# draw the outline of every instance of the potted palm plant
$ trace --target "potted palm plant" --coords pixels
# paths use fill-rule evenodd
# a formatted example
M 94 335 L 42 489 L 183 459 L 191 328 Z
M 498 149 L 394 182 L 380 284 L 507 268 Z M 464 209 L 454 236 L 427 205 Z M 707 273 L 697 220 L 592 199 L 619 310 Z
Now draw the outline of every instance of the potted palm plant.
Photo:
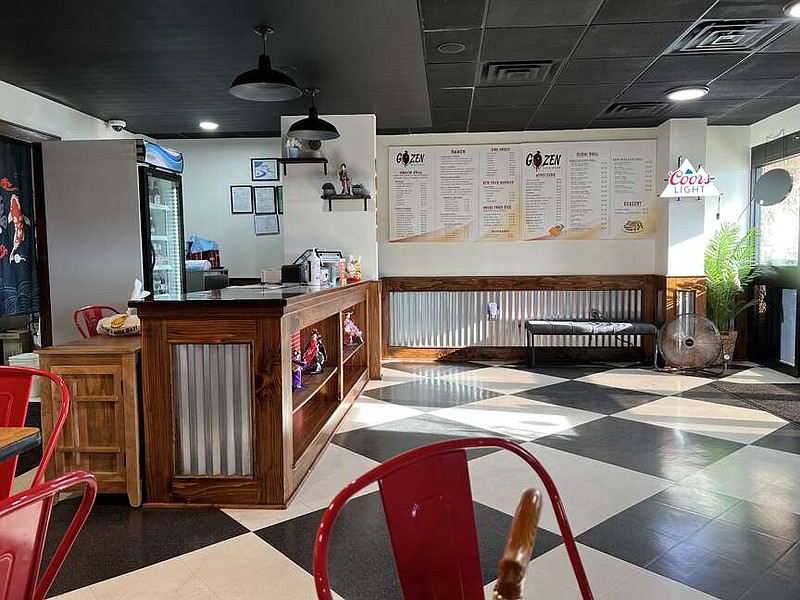
M 707 305 L 709 317 L 719 330 L 722 336 L 722 358 L 727 361 L 732 358 L 736 343 L 737 333 L 734 329 L 734 320 L 737 315 L 757 301 L 748 302 L 740 300 L 740 295 L 759 273 L 756 263 L 756 244 L 759 232 L 754 228 L 749 228 L 743 235 L 736 223 L 723 223 L 707 243 L 704 258 L 704 267 L 707 289 Z

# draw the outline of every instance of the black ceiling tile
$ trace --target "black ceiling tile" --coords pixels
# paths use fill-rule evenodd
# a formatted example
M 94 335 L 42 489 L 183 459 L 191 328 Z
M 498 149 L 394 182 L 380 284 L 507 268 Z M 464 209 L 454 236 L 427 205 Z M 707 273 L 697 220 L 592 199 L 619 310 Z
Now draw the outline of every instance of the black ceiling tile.
M 376 132 L 377 135 L 407 135 L 411 133 L 411 130 L 407 128 L 396 128 L 382 129 L 378 128 Z
M 559 84 L 586 84 L 628 82 L 638 75 L 654 59 L 649 57 L 631 58 L 579 59 L 570 59 L 557 78 Z
M 472 87 L 467 88 L 435 88 L 428 91 L 432 106 L 439 108 L 446 108 L 464 106 L 469 106 L 472 100 Z
M 655 118 L 610 118 L 596 119 L 587 126 L 592 129 L 603 128 L 616 128 L 639 127 L 656 127 L 665 121 L 669 117 L 664 116 Z
M 483 128 L 494 126 L 523 130 L 533 115 L 536 109 L 535 107 L 510 107 L 473 107 L 470 117 L 470 130 L 473 131 L 473 124 Z
M 735 109 L 748 100 L 711 101 L 703 99 L 699 100 L 679 103 L 675 103 L 673 107 L 668 114 L 670 118 L 712 118 L 721 116 Z
M 427 77 L 429 88 L 440 88 L 453 87 L 472 86 L 474 82 L 477 63 L 447 63 L 445 64 L 433 64 L 427 65 Z
M 767 79 L 794 79 L 800 70 L 800 52 L 797 53 L 769 53 L 752 55 L 740 65 L 736 67 L 722 77 L 723 80 L 744 80 Z
M 451 108 L 434 108 L 432 111 L 434 125 L 443 123 L 447 123 L 455 121 L 461 121 L 466 122 L 469 116 L 470 110 L 470 106 L 463 106 L 465 107 Z
M 477 28 L 482 27 L 485 8 L 485 0 L 419 0 L 421 18 L 423 29 L 427 31 L 430 30 L 464 28 Z
M 697 19 L 713 4 L 713 0 L 674 0 L 664 1 L 618 0 L 606 0 L 594 21 L 596 24 L 648 22 L 653 23 L 668 21 L 688 21 Z
M 426 53 L 426 62 L 433 63 L 472 62 L 477 60 L 481 40 L 482 30 L 478 29 L 458 30 L 427 32 L 424 34 Z M 439 51 L 440 46 L 447 48 L 441 45 L 450 43 L 461 44 L 465 49 L 457 53 Z
M 607 103 L 617 97 L 624 87 L 624 84 L 617 83 L 615 84 L 581 85 L 557 85 L 552 88 L 546 99 L 546 103 L 551 105 L 564 104 L 580 104 L 584 103 L 588 100 L 595 102 L 605 102 Z
M 467 132 L 499 132 L 520 131 L 524 131 L 527 123 L 521 124 L 514 122 L 475 122 L 471 121 L 468 128 Z
M 584 25 L 588 24 L 602 0 L 489 0 L 489 7 L 487 19 L 487 27 L 525 27 L 571 25 Z
M 763 95 L 768 98 L 775 97 L 780 97 L 793 98 L 800 101 L 800 78 L 795 79 L 777 87 L 768 93 Z
M 709 84 L 709 93 L 703 100 L 713 100 L 711 101 L 743 98 L 750 99 L 760 96 L 778 88 L 783 85 L 784 80 L 773 79 L 755 80 L 737 80 L 733 81 L 720 79 Z
M 769 44 L 763 49 L 759 51 L 768 53 L 779 52 L 800 52 L 800 25 L 796 25 L 791 29 L 785 32 L 777 39 Z
M 776 2 L 752 0 L 753 1 L 725 1 L 723 0 L 715 5 L 709 12 L 704 15 L 704 19 L 724 19 L 728 20 L 737 19 L 771 19 L 786 18 L 781 7 L 786 3 L 782 0 Z
M 436 125 L 428 131 L 422 131 L 414 130 L 414 133 L 427 133 L 431 132 L 436 133 L 449 133 L 466 132 L 468 129 L 468 121 L 460 121 L 458 122 L 451 122 L 440 125 Z
M 476 87 L 473 99 L 473 106 L 478 107 L 517 106 L 537 106 L 543 98 L 549 87 L 548 85 L 538 85 L 534 86 L 508 86 L 486 87 Z
M 618 99 L 621 102 L 659 102 L 666 101 L 666 94 L 673 86 L 663 83 L 636 83 L 619 95 Z
M 506 28 L 486 29 L 481 54 L 481 60 L 486 61 L 545 59 L 554 59 L 568 56 L 583 32 L 584 27 L 576 26 L 564 27 Z
M 637 57 L 645 57 L 658 55 L 674 42 L 692 24 L 688 22 L 666 22 L 657 24 L 647 23 L 617 24 L 611 25 L 592 25 L 578 46 L 574 57 L 579 58 L 595 58 L 618 57 L 624 58 Z
M 534 117 L 534 123 L 540 121 L 588 121 L 602 114 L 609 103 L 596 103 L 594 104 L 570 104 L 558 105 L 544 104 L 540 106 Z
M 683 85 L 685 81 L 709 81 L 717 77 L 748 56 L 742 53 L 733 53 L 717 54 L 712 54 L 670 55 L 659 58 L 637 81 L 642 83 L 655 82 L 669 82 L 676 86 Z
M 527 129 L 531 131 L 542 130 L 568 130 L 581 129 L 586 127 L 590 121 L 589 119 L 581 120 L 574 119 L 572 120 L 544 120 L 534 119 L 533 123 L 530 123 Z
M 734 120 L 743 119 L 753 119 L 748 123 L 743 124 L 750 124 L 779 112 L 796 104 L 795 100 L 788 98 L 769 98 L 765 99 L 756 99 L 726 114 L 724 117 Z

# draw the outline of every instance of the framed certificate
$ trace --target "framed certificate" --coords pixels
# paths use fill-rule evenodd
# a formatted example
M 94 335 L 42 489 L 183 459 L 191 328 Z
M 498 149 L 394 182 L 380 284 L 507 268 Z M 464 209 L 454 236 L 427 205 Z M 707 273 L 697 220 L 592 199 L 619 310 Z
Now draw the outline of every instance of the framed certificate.
M 256 215 L 265 214 L 273 214 L 277 213 L 276 192 L 276 188 L 272 186 L 253 186 L 253 199 L 254 211 Z
M 279 219 L 277 214 L 270 214 L 258 215 L 258 214 L 254 216 L 254 225 L 255 235 L 275 235 L 280 233 L 279 224 Z
M 230 185 L 230 192 L 231 212 L 234 214 L 249 214 L 253 213 L 253 209 L 252 186 L 248 185 Z
M 278 166 L 278 158 L 251 158 L 251 181 L 279 181 L 280 176 Z

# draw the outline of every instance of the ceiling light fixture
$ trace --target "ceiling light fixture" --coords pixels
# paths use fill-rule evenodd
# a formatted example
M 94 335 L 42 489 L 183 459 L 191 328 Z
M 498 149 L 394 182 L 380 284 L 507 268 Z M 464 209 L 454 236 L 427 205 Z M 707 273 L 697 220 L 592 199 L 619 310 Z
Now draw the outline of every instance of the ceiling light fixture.
M 440 53 L 449 55 L 453 54 L 457 54 L 463 52 L 466 48 L 465 44 L 458 42 L 445 42 L 438 45 L 437 49 Z
M 291 77 L 282 72 L 272 68 L 270 58 L 266 53 L 266 38 L 275 31 L 269 26 L 258 25 L 254 30 L 262 39 L 263 51 L 259 58 L 258 67 L 240 74 L 233 81 L 230 88 L 230 93 L 234 96 L 247 100 L 256 101 L 283 101 L 297 98 L 302 95 L 302 91 Z
M 288 137 L 304 140 L 329 140 L 337 138 L 341 136 L 335 126 L 329 122 L 319 118 L 318 114 L 314 101 L 315 96 L 320 90 L 316 88 L 307 88 L 305 91 L 311 95 L 312 104 L 309 110 L 309 116 L 292 124 L 287 133 Z
M 673 89 L 667 92 L 667 99 L 674 101 L 686 101 L 701 98 L 708 94 L 709 88 L 705 86 L 686 86 Z
M 207 131 L 214 131 L 218 129 L 219 125 L 218 123 L 210 121 L 201 121 L 198 125 L 202 130 Z
M 784 6 L 783 11 L 788 17 L 793 18 L 800 18 L 800 0 L 796 0 L 788 3 Z

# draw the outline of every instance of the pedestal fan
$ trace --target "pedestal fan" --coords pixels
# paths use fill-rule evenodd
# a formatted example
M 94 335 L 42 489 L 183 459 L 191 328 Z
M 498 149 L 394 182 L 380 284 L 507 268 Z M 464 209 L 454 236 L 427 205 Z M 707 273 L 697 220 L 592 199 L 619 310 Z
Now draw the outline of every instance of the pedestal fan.
M 709 367 L 722 364 L 724 368 L 732 357 L 722 356 L 722 340 L 718 329 L 709 319 L 693 313 L 686 313 L 678 316 L 664 324 L 659 331 L 656 344 L 657 348 L 656 365 L 658 354 L 663 358 L 666 370 L 703 370 Z

